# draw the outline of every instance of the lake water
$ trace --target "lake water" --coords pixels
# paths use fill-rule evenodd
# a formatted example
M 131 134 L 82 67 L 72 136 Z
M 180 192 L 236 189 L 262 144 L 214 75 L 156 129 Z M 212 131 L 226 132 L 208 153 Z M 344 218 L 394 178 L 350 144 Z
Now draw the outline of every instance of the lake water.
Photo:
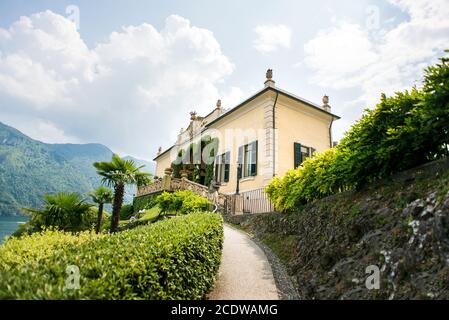
M 28 221 L 29 217 L 25 216 L 0 216 L 0 243 L 2 243 L 5 237 L 10 235 L 15 232 L 19 224 L 24 223 Z

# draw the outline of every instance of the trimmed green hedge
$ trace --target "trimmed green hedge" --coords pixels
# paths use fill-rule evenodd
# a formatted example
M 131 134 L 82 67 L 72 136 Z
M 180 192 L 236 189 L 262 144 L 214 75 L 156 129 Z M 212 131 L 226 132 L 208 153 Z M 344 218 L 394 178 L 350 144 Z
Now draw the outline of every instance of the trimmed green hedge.
M 37 250 L 42 256 L 33 258 L 31 264 L 25 259 L 15 259 L 13 267 L 8 267 L 10 262 L 3 260 L 0 275 L 0 299 L 202 299 L 212 286 L 219 267 L 223 238 L 223 221 L 220 215 L 209 213 L 195 213 L 190 215 L 168 219 L 161 222 L 106 236 L 77 245 L 72 244 L 49 255 L 43 244 L 42 249 L 30 245 L 30 249 Z M 80 268 L 80 289 L 65 289 L 65 283 L 67 279 L 66 268 L 72 264 Z M 0 250 L 4 254 L 26 255 L 27 250 L 11 252 L 18 244 L 11 245 L 7 242 Z M 37 238 L 41 237 L 40 243 L 45 243 L 53 238 L 54 234 L 45 232 L 32 237 Z M 17 241 L 29 241 L 28 237 Z
M 59 251 L 63 251 L 69 247 L 74 247 L 79 246 L 88 242 L 104 238 L 107 234 L 97 234 L 93 231 L 85 231 L 77 233 L 73 233 L 55 230 L 50 228 L 43 231 L 30 234 L 23 234 L 20 238 L 14 237 L 9 238 L 4 244 L 0 245 L 0 274 L 11 269 L 20 268 L 25 264 L 36 266 L 39 264 L 40 260 L 48 257 Z

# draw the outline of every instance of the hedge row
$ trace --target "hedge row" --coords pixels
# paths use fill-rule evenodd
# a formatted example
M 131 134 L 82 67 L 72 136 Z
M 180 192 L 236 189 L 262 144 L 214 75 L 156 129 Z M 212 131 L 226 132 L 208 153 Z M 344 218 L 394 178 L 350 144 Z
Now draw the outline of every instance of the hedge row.
M 23 234 L 20 238 L 14 237 L 9 238 L 4 244 L 0 245 L 0 274 L 6 271 L 21 267 L 27 264 L 35 266 L 43 259 L 49 257 L 59 251 L 62 251 L 70 247 L 76 247 L 91 241 L 98 240 L 106 236 L 106 234 L 97 234 L 92 231 L 85 231 L 77 233 L 64 232 L 49 228 L 43 231 L 31 234 Z
M 211 287 L 219 267 L 223 238 L 223 222 L 220 215 L 209 213 L 196 213 L 166 220 L 159 223 L 139 227 L 76 245 L 69 245 L 49 255 L 47 246 L 33 247 L 30 243 L 30 249 L 40 253 L 32 259 L 39 263 L 30 263 L 25 259 L 3 261 L 0 276 L 0 299 L 202 299 Z M 66 289 L 66 281 L 71 280 L 65 270 L 72 265 L 78 266 L 80 273 L 80 289 Z M 11 252 L 19 243 L 24 247 L 28 246 L 30 238 L 24 238 L 13 245 L 8 243 L 1 247 L 2 254 L 27 255 L 26 250 Z M 31 237 L 41 243 L 51 242 L 59 233 L 44 232 Z
M 266 189 L 267 194 L 278 210 L 287 211 L 299 205 L 346 190 L 358 189 L 368 183 L 417 166 L 449 155 L 449 58 L 442 58 L 440 63 L 426 69 L 422 87 L 396 94 L 391 97 L 381 96 L 381 102 L 372 110 L 366 110 L 362 118 L 351 127 L 337 147 L 308 159 L 297 169 L 289 171 L 284 177 L 274 179 Z

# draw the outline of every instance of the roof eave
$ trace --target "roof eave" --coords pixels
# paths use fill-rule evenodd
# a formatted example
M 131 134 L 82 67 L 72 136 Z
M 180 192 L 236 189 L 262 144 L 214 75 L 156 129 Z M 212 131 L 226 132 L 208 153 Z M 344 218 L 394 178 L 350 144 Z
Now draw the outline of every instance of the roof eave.
M 294 100 L 305 104 L 317 110 L 330 116 L 335 120 L 341 119 L 341 117 L 327 111 L 316 105 L 315 105 L 308 101 L 299 97 L 293 95 L 283 90 L 276 88 L 270 87 L 266 87 L 241 103 L 235 107 L 212 121 L 204 126 L 207 128 L 229 115 L 235 111 L 236 111 L 249 102 L 268 91 L 271 90 Z

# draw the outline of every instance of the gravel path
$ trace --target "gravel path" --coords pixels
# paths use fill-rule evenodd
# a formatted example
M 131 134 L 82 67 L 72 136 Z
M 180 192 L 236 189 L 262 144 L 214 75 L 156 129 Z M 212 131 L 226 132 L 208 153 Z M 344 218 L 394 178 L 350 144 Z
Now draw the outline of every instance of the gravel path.
M 270 265 L 264 252 L 248 235 L 226 225 L 224 227 L 224 245 L 218 278 L 212 291 L 208 297 L 211 300 L 279 300 L 279 295 Z

